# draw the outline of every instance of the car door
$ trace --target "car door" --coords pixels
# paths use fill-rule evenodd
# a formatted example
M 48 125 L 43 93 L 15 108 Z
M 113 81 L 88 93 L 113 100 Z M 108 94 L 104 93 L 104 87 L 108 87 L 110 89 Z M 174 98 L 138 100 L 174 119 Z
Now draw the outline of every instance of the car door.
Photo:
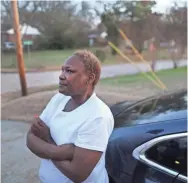
M 133 179 L 132 183 L 183 183 L 187 182 L 187 133 L 176 134 L 163 136 L 152 140 L 142 145 L 135 149 L 133 153 L 133 157 L 138 160 L 138 162 L 134 172 Z
M 183 176 L 185 175 L 179 174 L 178 176 L 173 183 L 187 183 L 187 177 Z

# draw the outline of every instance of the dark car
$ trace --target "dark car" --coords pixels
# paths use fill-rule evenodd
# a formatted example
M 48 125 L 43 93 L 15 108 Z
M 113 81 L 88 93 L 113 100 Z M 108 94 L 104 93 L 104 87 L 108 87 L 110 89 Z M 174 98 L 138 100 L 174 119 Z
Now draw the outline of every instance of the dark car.
M 117 104 L 111 107 L 111 110 L 114 116 L 115 122 L 115 128 L 109 140 L 106 155 L 106 166 L 110 179 L 110 183 L 183 183 L 187 182 L 187 139 L 188 135 L 187 130 L 187 90 L 151 97 L 141 101 L 132 104 L 126 102 Z

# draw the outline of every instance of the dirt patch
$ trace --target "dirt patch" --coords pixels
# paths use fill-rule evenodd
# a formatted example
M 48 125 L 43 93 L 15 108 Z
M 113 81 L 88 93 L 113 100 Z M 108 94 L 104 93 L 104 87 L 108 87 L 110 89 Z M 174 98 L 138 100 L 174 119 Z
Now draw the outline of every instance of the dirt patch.
M 21 95 L 21 91 L 18 91 L 14 92 L 8 92 L 1 95 L 1 105 L 3 106 L 7 104 L 11 101 L 22 97 Z M 35 93 L 48 91 L 52 91 L 56 89 L 58 87 L 54 85 L 50 85 L 52 86 L 40 87 L 33 87 L 28 89 L 28 95 L 31 95 Z
M 9 101 L 9 103 L 2 106 L 1 113 L 1 118 L 5 120 L 6 120 L 27 121 L 29 121 L 28 122 L 33 120 L 36 114 L 40 114 L 40 112 L 44 109 L 46 104 L 48 103 L 50 99 L 55 93 L 55 91 L 49 91 L 49 92 L 33 94 L 26 97 L 22 97 L 11 101 Z
M 51 91 L 35 93 L 30 95 L 26 97 L 19 97 L 13 100 L 6 98 L 6 103 L 4 102 L 2 106 L 1 113 L 1 119 L 6 120 L 13 120 L 20 121 L 31 122 L 34 120 L 35 116 L 40 114 L 43 110 L 54 94 L 58 92 L 56 89 L 55 91 Z M 118 92 L 112 89 L 110 91 L 110 87 L 104 87 L 100 86 L 99 85 L 96 89 L 97 96 L 110 106 L 114 104 L 125 100 L 129 100 L 134 101 L 143 98 L 142 96 L 135 96 L 128 94 L 124 94 L 124 90 L 122 92 L 120 88 Z M 10 97 L 13 98 L 13 97 L 14 96 Z M 108 88 L 108 92 L 107 89 L 107 88 Z M 15 95 L 16 97 L 16 92 Z

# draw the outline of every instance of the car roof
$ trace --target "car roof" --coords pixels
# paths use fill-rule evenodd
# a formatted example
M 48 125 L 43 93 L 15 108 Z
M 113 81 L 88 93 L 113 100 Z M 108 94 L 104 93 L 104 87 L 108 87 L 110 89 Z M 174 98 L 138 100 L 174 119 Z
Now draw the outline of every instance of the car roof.
M 187 118 L 187 91 L 185 90 L 181 90 L 181 91 L 170 93 L 149 98 L 132 104 L 127 104 L 125 101 L 125 105 L 121 103 L 116 105 L 111 108 L 111 111 L 116 111 L 112 114 L 114 115 L 115 123 L 115 128 L 124 127 L 132 125 L 135 125 L 147 123 L 152 123 L 162 121 L 172 120 L 176 119 Z M 116 109 L 118 109 L 118 114 Z
M 182 90 L 178 90 L 171 92 L 169 92 L 161 93 L 157 95 L 147 97 L 137 101 L 130 101 L 128 100 L 116 103 L 116 104 L 110 106 L 111 112 L 113 113 L 114 117 L 116 116 L 123 111 L 136 105 L 150 101 L 154 99 L 158 99 L 166 97 L 173 95 L 181 94 L 180 95 L 183 93 L 183 94 L 187 94 L 187 89 L 180 89 Z
M 187 131 L 187 119 L 185 118 L 181 118 L 183 119 L 173 120 L 163 121 L 156 123 L 147 123 L 147 124 L 131 126 L 119 128 L 114 129 L 114 130 L 111 135 L 109 141 L 111 142 L 115 140 L 117 141 L 121 141 L 123 139 L 127 140 L 125 141 L 130 141 L 133 148 L 143 143 L 152 139 L 160 136 L 172 134 L 177 133 L 183 133 Z

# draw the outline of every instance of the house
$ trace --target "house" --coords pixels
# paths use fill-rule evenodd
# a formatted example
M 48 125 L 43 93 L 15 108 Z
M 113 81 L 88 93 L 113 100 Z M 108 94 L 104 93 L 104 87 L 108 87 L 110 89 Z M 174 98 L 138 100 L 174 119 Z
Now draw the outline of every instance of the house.
M 105 31 L 101 32 L 99 30 L 95 29 L 93 30 L 88 33 L 89 44 L 90 48 L 91 46 L 99 44 L 100 45 L 101 43 L 102 45 L 104 41 L 107 36 L 107 33 Z
M 40 35 L 41 34 L 38 30 L 38 29 L 35 28 L 25 24 L 22 26 L 20 26 L 21 35 L 23 43 L 26 42 L 30 41 L 32 43 L 36 37 Z M 12 29 L 14 28 L 10 29 L 5 32 L 4 33 L 4 38 L 6 38 L 2 41 L 9 42 L 15 43 L 16 42 L 16 38 L 14 33 L 14 29 Z

